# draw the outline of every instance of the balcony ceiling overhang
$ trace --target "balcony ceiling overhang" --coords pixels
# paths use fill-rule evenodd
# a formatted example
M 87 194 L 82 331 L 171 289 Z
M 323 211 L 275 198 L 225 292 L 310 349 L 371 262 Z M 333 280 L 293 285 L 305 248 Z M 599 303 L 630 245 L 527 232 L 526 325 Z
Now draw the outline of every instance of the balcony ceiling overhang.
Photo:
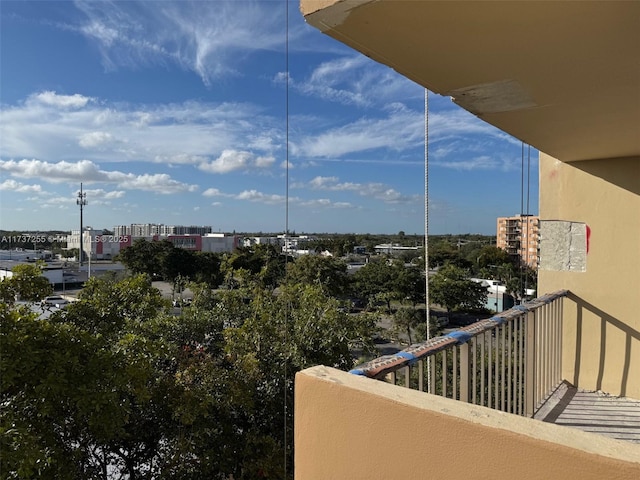
M 547 2 L 525 1 L 496 2 L 464 1 L 330 0 L 301 0 L 301 10 L 307 22 L 328 35 L 398 72 L 435 93 L 451 97 L 459 105 L 489 123 L 544 152 L 564 161 L 640 156 L 640 1 L 604 2 L 566 1 Z

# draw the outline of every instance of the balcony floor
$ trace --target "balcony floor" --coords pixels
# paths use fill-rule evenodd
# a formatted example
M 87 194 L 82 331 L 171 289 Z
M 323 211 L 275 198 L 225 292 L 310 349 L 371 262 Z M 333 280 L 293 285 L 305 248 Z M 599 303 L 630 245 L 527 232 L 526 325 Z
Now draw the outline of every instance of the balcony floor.
M 640 444 L 640 400 L 612 396 L 599 392 L 588 392 L 579 390 L 564 381 L 533 417 L 540 420 L 607 436 L 617 439 Z

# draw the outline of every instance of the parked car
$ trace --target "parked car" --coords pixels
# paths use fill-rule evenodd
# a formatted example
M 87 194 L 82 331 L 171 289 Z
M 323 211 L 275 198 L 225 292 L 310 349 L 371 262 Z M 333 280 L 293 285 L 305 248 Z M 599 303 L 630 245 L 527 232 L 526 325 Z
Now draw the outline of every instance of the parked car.
M 70 302 L 67 300 L 59 295 L 52 295 L 54 296 L 50 296 L 44 297 L 46 298 L 42 300 L 42 305 L 45 306 L 54 306 L 60 308 L 68 304 Z

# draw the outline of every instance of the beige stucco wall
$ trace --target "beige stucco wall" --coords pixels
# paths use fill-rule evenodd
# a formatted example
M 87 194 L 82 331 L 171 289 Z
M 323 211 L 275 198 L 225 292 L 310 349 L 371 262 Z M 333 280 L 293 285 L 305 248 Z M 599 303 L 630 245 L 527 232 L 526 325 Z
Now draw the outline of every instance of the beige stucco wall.
M 395 478 L 436 479 L 546 480 L 570 477 L 583 480 L 620 479 L 640 479 L 640 446 L 577 430 L 520 417 L 392 385 L 321 366 L 301 371 L 296 377 L 295 420 L 295 478 L 301 480 L 369 480 Z
M 640 399 L 640 158 L 612 159 L 563 163 L 541 152 L 540 158 L 540 220 L 562 220 L 586 223 L 590 230 L 589 248 L 585 272 L 539 271 L 538 293 L 567 289 L 572 293 L 565 304 L 563 343 L 563 371 L 565 379 L 582 388 Z

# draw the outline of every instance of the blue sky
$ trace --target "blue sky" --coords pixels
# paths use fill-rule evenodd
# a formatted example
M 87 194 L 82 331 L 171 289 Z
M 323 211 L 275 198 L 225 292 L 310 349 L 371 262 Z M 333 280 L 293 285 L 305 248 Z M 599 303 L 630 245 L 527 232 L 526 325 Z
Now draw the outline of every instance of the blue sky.
M 22 230 L 79 228 L 79 209 L 74 201 L 81 182 L 87 195 L 84 224 L 99 228 L 132 223 L 211 225 L 214 231 L 280 232 L 287 224 L 285 202 L 288 190 L 288 225 L 291 232 L 424 233 L 424 89 L 305 24 L 296 2 L 289 2 L 288 57 L 285 1 L 139 2 L 0 1 L 1 31 L 0 82 L 0 229 Z M 496 217 L 520 213 L 522 145 L 520 141 L 494 128 L 453 104 L 449 98 L 429 93 L 429 191 L 430 233 L 495 233 Z M 537 151 L 531 150 L 530 213 L 537 213 Z

